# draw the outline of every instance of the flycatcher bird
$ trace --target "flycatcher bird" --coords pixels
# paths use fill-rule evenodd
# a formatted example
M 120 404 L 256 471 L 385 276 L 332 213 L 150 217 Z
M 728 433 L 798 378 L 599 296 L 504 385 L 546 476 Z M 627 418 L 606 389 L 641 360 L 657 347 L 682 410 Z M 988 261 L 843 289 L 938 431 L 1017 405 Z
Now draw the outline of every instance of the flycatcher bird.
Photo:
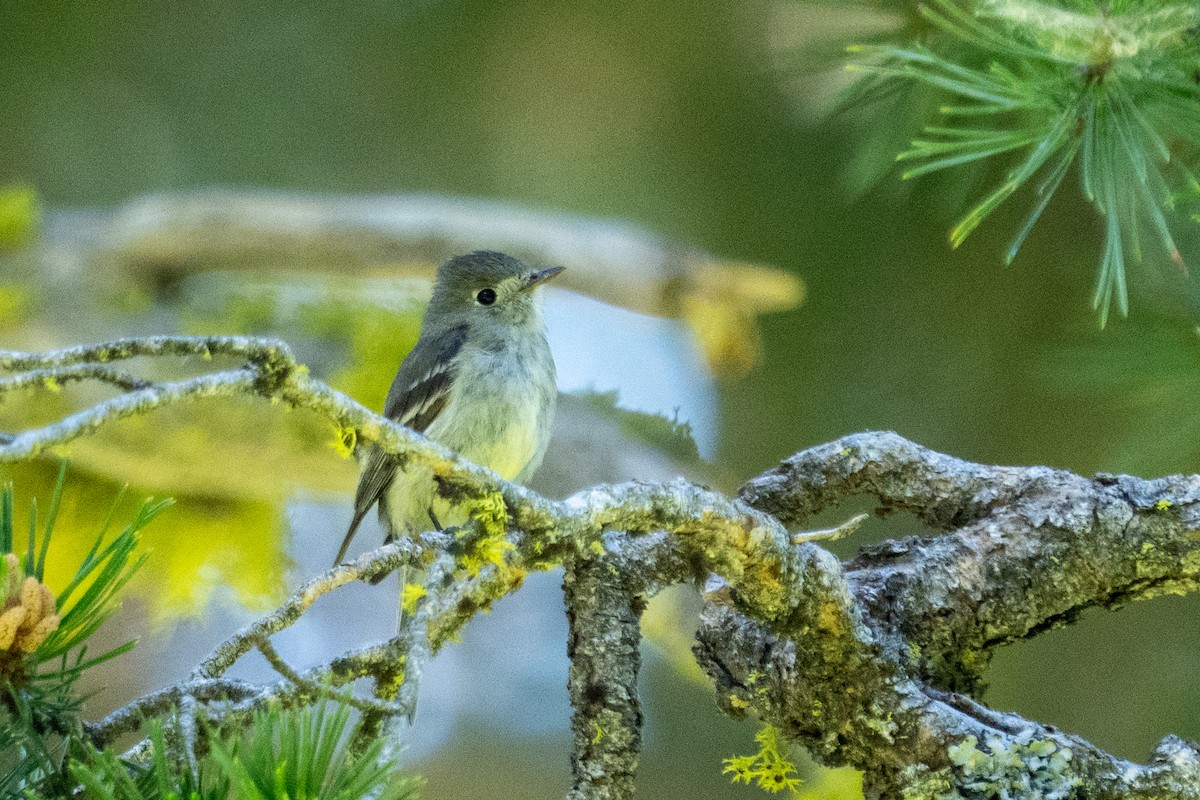
M 494 469 L 503 479 L 525 482 L 541 464 L 548 442 L 557 399 L 556 372 L 542 319 L 537 287 L 563 270 L 562 266 L 533 271 L 516 259 L 498 252 L 480 251 L 452 258 L 440 267 L 416 345 L 402 363 L 388 393 L 383 415 L 431 438 L 475 463 Z M 363 518 L 376 503 L 388 543 L 400 536 L 461 524 L 467 520 L 438 496 L 431 469 L 410 463 L 401 469 L 396 459 L 373 445 L 367 454 L 355 497 L 353 518 L 334 562 L 340 564 Z

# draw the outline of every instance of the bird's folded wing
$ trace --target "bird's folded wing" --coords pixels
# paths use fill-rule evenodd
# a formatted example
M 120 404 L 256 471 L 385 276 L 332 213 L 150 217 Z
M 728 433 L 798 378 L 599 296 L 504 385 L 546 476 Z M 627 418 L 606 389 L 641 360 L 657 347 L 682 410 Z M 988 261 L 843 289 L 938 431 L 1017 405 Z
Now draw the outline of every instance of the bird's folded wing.
M 453 362 L 465 342 L 467 326 L 460 326 L 432 339 L 432 347 L 421 341 L 401 366 L 389 390 L 384 409 L 384 415 L 418 432 L 424 432 L 448 403 L 453 375 Z M 335 562 L 340 563 L 362 519 L 387 489 L 395 474 L 398 459 L 373 446 L 369 453 L 355 494 L 354 515 Z
M 465 343 L 467 332 L 466 326 L 459 326 L 438 337 L 427 350 L 421 341 L 403 364 L 392 384 L 385 402 L 384 415 L 418 432 L 424 432 L 448 402 L 453 373 L 453 362 Z

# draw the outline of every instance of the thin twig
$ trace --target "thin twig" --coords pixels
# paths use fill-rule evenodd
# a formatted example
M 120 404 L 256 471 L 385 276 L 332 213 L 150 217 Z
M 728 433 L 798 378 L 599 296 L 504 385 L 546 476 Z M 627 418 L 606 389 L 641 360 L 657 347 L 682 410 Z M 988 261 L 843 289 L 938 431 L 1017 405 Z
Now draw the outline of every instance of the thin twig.
M 0 395 L 22 389 L 44 389 L 57 392 L 61 384 L 89 380 L 110 384 L 124 391 L 133 391 L 150 387 L 152 382 L 132 374 L 99 364 L 82 363 L 63 367 L 31 369 L 9 377 L 0 378 Z

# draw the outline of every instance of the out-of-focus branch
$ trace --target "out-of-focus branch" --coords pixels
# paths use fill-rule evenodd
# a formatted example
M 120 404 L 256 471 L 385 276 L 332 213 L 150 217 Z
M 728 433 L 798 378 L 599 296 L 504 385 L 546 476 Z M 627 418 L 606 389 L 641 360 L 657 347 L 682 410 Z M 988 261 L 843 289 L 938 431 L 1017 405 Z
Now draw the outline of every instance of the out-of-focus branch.
M 448 257 L 477 247 L 480 242 L 535 263 L 568 266 L 559 285 L 638 312 L 686 319 L 711 367 L 719 373 L 736 374 L 752 367 L 762 355 L 757 315 L 799 306 L 804 296 L 804 284 L 791 272 L 771 266 L 729 261 L 621 221 L 554 213 L 492 201 L 423 194 L 345 197 L 208 189 L 191 192 L 151 195 L 136 199 L 103 220 L 106 246 L 99 268 L 149 274 L 142 280 L 153 285 L 170 284 L 198 271 L 276 268 L 292 271 L 306 269 L 343 275 L 432 278 L 437 265 Z M 70 214 L 50 223 L 71 231 Z

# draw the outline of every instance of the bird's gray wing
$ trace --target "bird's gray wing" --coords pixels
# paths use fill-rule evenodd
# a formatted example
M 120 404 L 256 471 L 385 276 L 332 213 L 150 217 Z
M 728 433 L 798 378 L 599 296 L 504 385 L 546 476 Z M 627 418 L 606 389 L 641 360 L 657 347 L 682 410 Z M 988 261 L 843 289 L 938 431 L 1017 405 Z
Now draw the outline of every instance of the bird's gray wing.
M 384 409 L 384 415 L 418 432 L 424 432 L 448 403 L 453 376 L 453 361 L 466 341 L 467 326 L 459 326 L 431 339 L 430 345 L 420 341 L 402 364 L 389 390 Z M 382 497 L 395 475 L 398 460 L 372 445 L 356 490 L 353 518 L 333 564 L 340 563 L 362 519 Z

